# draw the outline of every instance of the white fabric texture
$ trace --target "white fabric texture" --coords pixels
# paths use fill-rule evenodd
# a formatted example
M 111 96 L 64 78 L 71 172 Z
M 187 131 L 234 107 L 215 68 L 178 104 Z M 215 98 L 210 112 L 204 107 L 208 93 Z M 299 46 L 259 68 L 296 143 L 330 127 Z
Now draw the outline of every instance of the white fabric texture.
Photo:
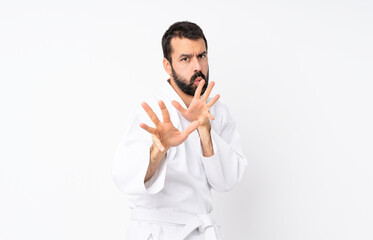
M 129 120 L 128 127 L 123 136 L 117 150 L 112 173 L 115 182 L 120 189 L 129 196 L 131 208 L 157 209 L 198 215 L 211 213 L 212 209 L 211 188 L 217 191 L 228 191 L 242 179 L 247 163 L 243 153 L 239 135 L 235 127 L 236 126 L 225 105 L 218 101 L 209 109 L 215 120 L 211 121 L 211 135 L 214 151 L 214 156 L 205 158 L 202 154 L 202 148 L 197 130 L 190 134 L 186 141 L 178 146 L 170 148 L 154 176 L 144 184 L 144 178 L 149 164 L 150 150 L 152 143 L 151 135 L 140 127 L 140 123 L 144 123 L 150 126 L 154 126 L 149 117 L 140 105 L 134 112 Z M 145 100 L 162 121 L 162 115 L 158 105 L 158 100 L 163 100 L 170 114 L 171 120 L 175 127 L 181 131 L 185 129 L 190 123 L 172 106 L 171 101 L 176 99 L 185 109 L 186 106 L 169 83 L 165 81 L 155 95 Z M 131 233 L 141 225 L 152 228 L 155 232 L 160 230 L 150 223 L 136 224 L 132 222 Z M 163 229 L 163 231 L 173 231 Z
M 211 215 L 210 214 L 196 215 L 179 212 L 145 209 L 137 208 L 131 210 L 131 216 L 132 224 L 137 223 L 141 227 L 141 223 L 147 222 L 154 224 L 142 229 L 142 233 L 149 238 L 151 237 L 155 239 L 170 239 L 174 240 L 193 239 L 218 240 L 222 240 L 222 235 L 220 231 L 220 227 L 216 225 Z M 140 239 L 145 237 L 142 235 L 136 238 L 129 233 L 130 239 Z M 137 235 L 137 232 L 134 232 L 133 235 Z M 171 224 L 171 230 L 169 230 Z M 130 233 L 132 229 L 128 232 Z

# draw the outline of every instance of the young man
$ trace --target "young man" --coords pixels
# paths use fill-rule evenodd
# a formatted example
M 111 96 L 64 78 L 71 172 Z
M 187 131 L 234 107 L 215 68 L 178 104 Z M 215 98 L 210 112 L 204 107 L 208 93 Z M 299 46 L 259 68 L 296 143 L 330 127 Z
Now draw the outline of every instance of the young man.
M 215 82 L 209 83 L 209 70 L 207 52 L 207 41 L 200 27 L 190 22 L 176 22 L 166 31 L 162 39 L 162 46 L 164 55 L 163 66 L 170 77 L 156 94 L 135 111 L 131 118 L 129 126 L 123 137 L 116 154 L 113 178 L 120 189 L 128 195 L 131 205 L 131 219 L 126 232 L 126 240 L 170 239 L 174 240 L 189 239 L 222 239 L 219 227 L 215 224 L 210 215 L 212 210 L 211 195 L 211 188 L 217 191 L 228 191 L 241 180 L 247 163 L 242 151 L 239 134 L 236 132 L 235 123 L 229 114 L 227 107 L 218 101 L 219 95 L 208 99 Z

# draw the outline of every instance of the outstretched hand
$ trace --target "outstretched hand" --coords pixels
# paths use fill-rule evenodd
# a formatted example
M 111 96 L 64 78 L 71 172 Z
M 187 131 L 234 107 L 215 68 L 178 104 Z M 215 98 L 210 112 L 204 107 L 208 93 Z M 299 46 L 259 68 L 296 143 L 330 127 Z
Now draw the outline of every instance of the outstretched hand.
M 209 125 L 209 119 L 214 121 L 214 118 L 209 111 L 209 108 L 215 104 L 220 97 L 220 94 L 216 95 L 213 99 L 207 102 L 209 96 L 215 83 L 211 81 L 201 99 L 201 94 L 203 86 L 206 83 L 203 79 L 199 84 L 197 88 L 193 98 L 188 108 L 184 109 L 181 104 L 176 101 L 172 101 L 172 105 L 180 112 L 183 117 L 191 122 L 195 121 L 199 121 L 199 126 L 204 126 Z
M 152 121 L 155 125 L 155 128 L 149 126 L 143 123 L 139 126 L 148 132 L 152 135 L 153 144 L 162 152 L 167 151 L 171 147 L 179 145 L 185 141 L 191 132 L 192 133 L 199 125 L 199 121 L 193 121 L 184 131 L 180 131 L 176 128 L 174 126 L 170 119 L 169 113 L 163 101 L 159 100 L 158 104 L 161 110 L 163 118 L 163 122 L 160 121 L 157 116 L 148 104 L 144 102 L 141 104 L 143 108 Z

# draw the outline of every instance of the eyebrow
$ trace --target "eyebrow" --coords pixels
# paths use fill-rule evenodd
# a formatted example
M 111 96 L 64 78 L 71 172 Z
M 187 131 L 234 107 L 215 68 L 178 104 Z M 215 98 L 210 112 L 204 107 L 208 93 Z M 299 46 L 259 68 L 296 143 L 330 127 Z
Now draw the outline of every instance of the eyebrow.
M 193 56 L 193 54 L 182 54 L 179 56 L 179 60 L 181 58 L 188 57 L 189 58 Z M 198 56 L 198 57 L 203 55 L 208 53 L 206 52 L 208 51 L 204 51 L 196 56 Z
M 193 54 L 182 54 L 179 56 L 179 60 L 181 58 L 188 57 L 189 58 L 193 56 Z
M 207 54 L 207 51 L 203 51 L 202 53 L 198 54 L 198 56 L 203 56 L 201 55 Z

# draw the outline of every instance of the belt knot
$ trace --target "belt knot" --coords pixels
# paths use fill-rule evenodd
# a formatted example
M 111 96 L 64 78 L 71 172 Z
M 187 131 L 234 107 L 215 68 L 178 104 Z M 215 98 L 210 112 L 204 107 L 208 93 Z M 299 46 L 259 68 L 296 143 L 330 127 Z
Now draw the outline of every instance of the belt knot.
M 199 232 L 204 232 L 206 228 L 210 227 L 214 225 L 214 222 L 209 214 L 203 214 L 201 215 L 197 215 L 198 219 L 200 220 L 201 224 L 198 228 Z

